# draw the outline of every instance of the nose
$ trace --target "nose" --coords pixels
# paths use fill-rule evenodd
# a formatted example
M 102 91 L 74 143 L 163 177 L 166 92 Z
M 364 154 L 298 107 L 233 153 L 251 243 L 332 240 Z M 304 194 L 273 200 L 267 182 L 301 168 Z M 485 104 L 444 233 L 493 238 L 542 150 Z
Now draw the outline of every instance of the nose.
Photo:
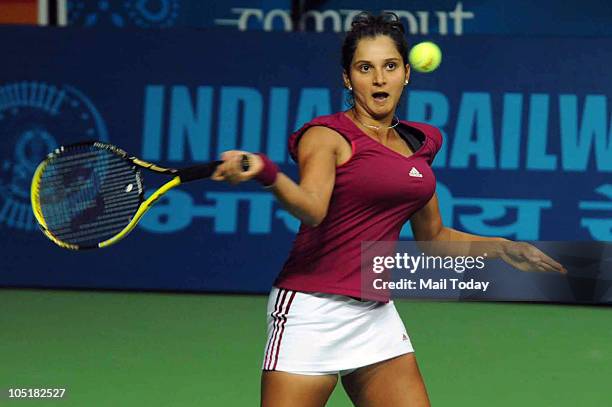
M 374 74 L 373 77 L 373 84 L 379 86 L 381 86 L 386 84 L 386 79 L 385 75 L 384 70 L 381 70 L 377 69 Z

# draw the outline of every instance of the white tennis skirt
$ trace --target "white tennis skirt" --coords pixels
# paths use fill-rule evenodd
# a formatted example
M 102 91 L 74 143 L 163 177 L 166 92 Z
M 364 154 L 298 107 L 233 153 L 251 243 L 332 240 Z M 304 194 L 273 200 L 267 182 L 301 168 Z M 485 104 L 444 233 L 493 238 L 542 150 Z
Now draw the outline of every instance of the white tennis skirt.
M 385 303 L 373 301 L 361 301 L 345 296 L 321 293 L 305 293 L 273 287 L 268 300 L 267 315 L 268 338 L 264 353 L 263 370 L 280 371 L 310 375 L 335 374 L 345 375 L 359 368 L 404 354 L 414 352 L 410 339 L 392 301 Z

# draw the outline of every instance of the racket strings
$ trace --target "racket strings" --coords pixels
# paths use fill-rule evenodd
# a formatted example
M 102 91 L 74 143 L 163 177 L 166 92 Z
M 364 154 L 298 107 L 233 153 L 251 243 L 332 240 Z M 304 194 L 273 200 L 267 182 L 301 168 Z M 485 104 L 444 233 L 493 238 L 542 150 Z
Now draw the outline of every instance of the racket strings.
M 71 175 L 74 171 L 75 166 L 68 167 L 64 165 L 62 166 L 65 168 L 59 169 L 52 168 L 52 173 L 44 175 L 45 181 L 51 184 L 56 183 L 60 183 L 64 184 L 64 180 L 66 177 Z M 123 174 L 127 172 L 134 172 L 129 168 L 125 168 L 125 166 L 122 162 L 120 165 L 109 166 L 107 170 L 105 171 L 105 175 L 109 178 L 116 174 Z M 87 168 L 82 165 L 81 166 L 83 168 Z
M 125 223 L 124 215 L 129 215 L 133 214 L 133 205 L 131 206 L 126 204 L 119 206 L 114 206 L 107 211 L 107 214 L 113 216 L 108 216 L 95 222 L 81 224 L 78 230 L 74 230 L 73 224 L 57 225 L 52 229 L 58 234 L 71 235 L 77 236 L 82 234 L 79 232 L 86 232 L 101 226 L 112 222 L 116 222 L 118 217 L 120 223 Z
M 82 246 L 94 246 L 98 243 L 112 237 L 121 231 L 130 221 L 142 201 L 142 184 L 139 173 L 135 169 L 132 163 L 112 151 L 91 145 L 87 145 L 60 152 L 59 156 L 50 158 L 42 175 L 38 192 L 41 210 L 48 230 L 61 241 Z
M 101 241 L 113 236 L 119 231 L 123 229 L 126 224 L 125 220 L 110 220 L 106 222 L 112 222 L 114 223 L 105 224 L 105 222 L 99 222 L 94 225 L 84 226 L 82 231 L 73 231 L 70 229 L 66 229 L 59 233 L 63 241 L 69 242 L 74 241 Z M 125 216 L 128 217 L 133 214 L 132 210 L 121 213 Z M 108 233 L 112 231 L 116 231 L 109 236 Z

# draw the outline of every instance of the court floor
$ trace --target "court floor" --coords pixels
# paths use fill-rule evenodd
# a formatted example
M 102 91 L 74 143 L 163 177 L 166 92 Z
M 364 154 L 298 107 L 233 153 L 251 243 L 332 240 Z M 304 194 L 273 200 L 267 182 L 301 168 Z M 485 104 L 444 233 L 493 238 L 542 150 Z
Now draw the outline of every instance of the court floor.
M 265 339 L 265 296 L 100 292 L 2 289 L 0 295 L 0 406 L 258 406 L 259 370 Z M 397 301 L 397 307 L 408 329 L 434 406 L 567 406 L 598 407 L 612 405 L 610 382 L 612 375 L 612 309 L 605 307 L 497 303 Z M 65 398 L 61 400 L 9 400 L 6 389 L 10 388 L 67 388 Z M 333 407 L 352 406 L 339 385 L 327 405 Z

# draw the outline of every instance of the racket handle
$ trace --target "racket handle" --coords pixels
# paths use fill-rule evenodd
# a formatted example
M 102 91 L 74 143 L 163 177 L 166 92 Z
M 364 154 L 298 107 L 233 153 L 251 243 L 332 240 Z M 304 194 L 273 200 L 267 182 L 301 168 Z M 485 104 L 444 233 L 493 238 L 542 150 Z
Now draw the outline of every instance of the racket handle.
M 182 183 L 184 183 L 200 179 L 209 178 L 214 172 L 218 165 L 224 162 L 222 161 L 213 161 L 208 163 L 179 169 L 177 173 Z
M 248 171 L 250 168 L 250 162 L 247 154 L 243 154 L 241 158 L 241 167 L 243 172 Z
M 179 177 L 182 183 L 190 182 L 191 181 L 200 179 L 209 178 L 214 172 L 219 165 L 223 163 L 223 161 L 217 160 L 205 164 L 188 167 L 183 168 L 178 170 L 177 174 Z M 250 167 L 250 163 L 247 154 L 243 154 L 241 158 L 241 165 L 242 171 L 248 171 Z

